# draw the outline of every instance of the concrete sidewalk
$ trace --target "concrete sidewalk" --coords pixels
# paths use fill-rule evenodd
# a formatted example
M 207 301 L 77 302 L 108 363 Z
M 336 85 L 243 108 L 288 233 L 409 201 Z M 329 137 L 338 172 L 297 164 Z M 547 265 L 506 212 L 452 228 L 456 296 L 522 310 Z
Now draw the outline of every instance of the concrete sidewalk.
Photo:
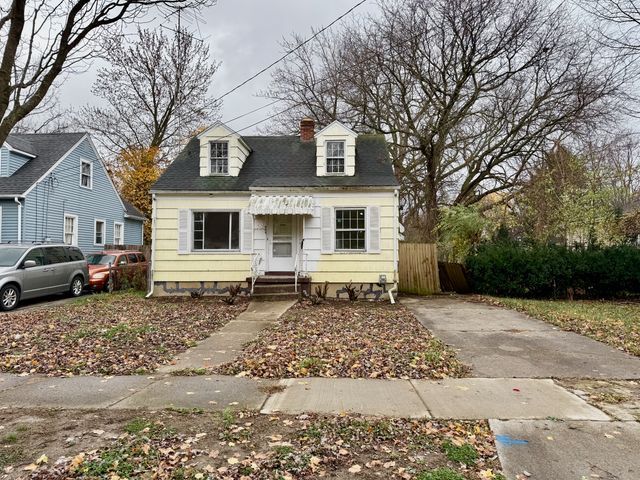
M 564 479 L 638 480 L 640 476 L 640 458 L 637 448 L 640 443 L 640 422 L 599 422 L 536 420 L 511 420 L 505 421 L 491 420 L 490 425 L 496 437 L 496 445 L 503 470 L 508 479 L 519 479 L 530 478 L 531 480 Z
M 207 410 L 221 410 L 229 408 L 260 410 L 264 413 L 354 413 L 368 415 L 415 418 L 496 419 L 543 419 L 551 417 L 569 420 L 607 421 L 610 417 L 550 380 L 514 379 L 452 379 L 439 381 L 419 380 L 391 380 L 328 378 L 287 379 L 279 381 L 258 380 L 226 376 L 196 376 L 186 377 L 170 376 L 74 377 L 68 378 L 20 377 L 0 375 L 0 407 L 103 408 L 195 408 Z
M 177 356 L 173 363 L 159 368 L 159 373 L 166 373 L 211 368 L 234 360 L 241 352 L 244 344 L 255 339 L 262 330 L 276 323 L 280 316 L 297 302 L 291 300 L 263 302 L 252 300 L 247 309 L 219 330 L 196 346 Z

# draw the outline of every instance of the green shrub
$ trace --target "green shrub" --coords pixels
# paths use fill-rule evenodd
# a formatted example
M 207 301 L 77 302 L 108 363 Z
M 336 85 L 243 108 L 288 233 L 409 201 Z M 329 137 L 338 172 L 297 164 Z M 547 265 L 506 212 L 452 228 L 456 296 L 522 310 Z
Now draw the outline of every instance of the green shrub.
M 605 247 L 571 248 L 554 245 L 530 244 L 514 242 L 483 243 L 465 260 L 473 290 L 478 293 L 499 296 L 541 298 L 563 298 L 574 294 L 592 298 L 603 298 L 640 293 L 640 248 L 625 245 Z

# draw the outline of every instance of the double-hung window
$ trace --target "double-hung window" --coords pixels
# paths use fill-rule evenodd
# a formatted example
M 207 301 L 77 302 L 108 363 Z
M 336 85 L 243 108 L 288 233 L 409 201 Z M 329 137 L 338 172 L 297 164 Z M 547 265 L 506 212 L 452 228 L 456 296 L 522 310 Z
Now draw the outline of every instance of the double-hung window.
M 74 215 L 70 215 L 64 214 L 64 243 L 68 245 L 72 245 L 77 246 L 77 227 L 78 217 Z
M 212 174 L 224 175 L 228 174 L 228 142 L 224 141 L 225 142 L 210 142 L 210 170 Z
M 124 227 L 123 223 L 119 222 L 114 222 L 114 242 L 112 242 L 116 245 L 124 245 L 124 241 L 123 234 Z
M 335 209 L 335 249 L 338 251 L 365 251 L 365 237 L 366 233 L 365 220 L 365 208 L 347 208 L 345 209 Z
M 92 176 L 93 170 L 92 163 L 88 161 L 81 160 L 80 182 L 80 186 L 85 188 L 92 189 Z
M 239 229 L 239 212 L 221 212 L 217 211 L 213 212 L 193 212 L 193 250 L 219 250 L 230 251 L 239 250 L 239 242 L 240 238 Z
M 328 141 L 326 144 L 326 172 L 329 174 L 345 174 L 345 141 Z
M 102 220 L 95 220 L 94 229 L 94 245 L 105 245 L 105 222 Z

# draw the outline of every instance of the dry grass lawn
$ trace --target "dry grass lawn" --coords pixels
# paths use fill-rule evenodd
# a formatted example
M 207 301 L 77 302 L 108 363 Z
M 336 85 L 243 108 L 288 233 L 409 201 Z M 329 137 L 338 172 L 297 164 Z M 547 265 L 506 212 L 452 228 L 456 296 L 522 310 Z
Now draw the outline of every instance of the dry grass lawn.
M 87 296 L 65 305 L 0 315 L 0 371 L 15 373 L 36 373 L 54 376 L 71 375 L 91 375 L 140 374 L 152 372 L 160 365 L 169 362 L 174 355 L 187 349 L 197 341 L 203 339 L 235 317 L 246 308 L 246 302 L 239 301 L 237 305 L 229 306 L 216 299 L 167 298 L 145 299 L 143 295 L 135 293 L 117 293 Z
M 134 479 L 208 479 L 252 480 L 263 479 L 334 478 L 445 480 L 502 479 L 492 434 L 486 422 L 442 422 L 426 420 L 381 419 L 347 415 L 341 416 L 306 415 L 292 416 L 225 411 L 220 413 L 176 411 L 146 412 L 124 411 L 81 411 L 3 410 L 0 414 L 0 478 L 17 479 L 59 480 L 77 478 Z

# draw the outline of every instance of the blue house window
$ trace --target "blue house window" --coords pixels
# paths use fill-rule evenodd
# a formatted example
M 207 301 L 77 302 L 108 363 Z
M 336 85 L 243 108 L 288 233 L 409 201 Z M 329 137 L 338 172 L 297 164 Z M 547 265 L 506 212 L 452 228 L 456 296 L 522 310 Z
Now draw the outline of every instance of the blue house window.
M 92 189 L 92 177 L 93 172 L 92 163 L 88 161 L 82 160 L 81 161 L 80 182 L 80 186 L 85 188 Z
M 94 245 L 105 245 L 105 220 L 95 220 L 94 233 Z

